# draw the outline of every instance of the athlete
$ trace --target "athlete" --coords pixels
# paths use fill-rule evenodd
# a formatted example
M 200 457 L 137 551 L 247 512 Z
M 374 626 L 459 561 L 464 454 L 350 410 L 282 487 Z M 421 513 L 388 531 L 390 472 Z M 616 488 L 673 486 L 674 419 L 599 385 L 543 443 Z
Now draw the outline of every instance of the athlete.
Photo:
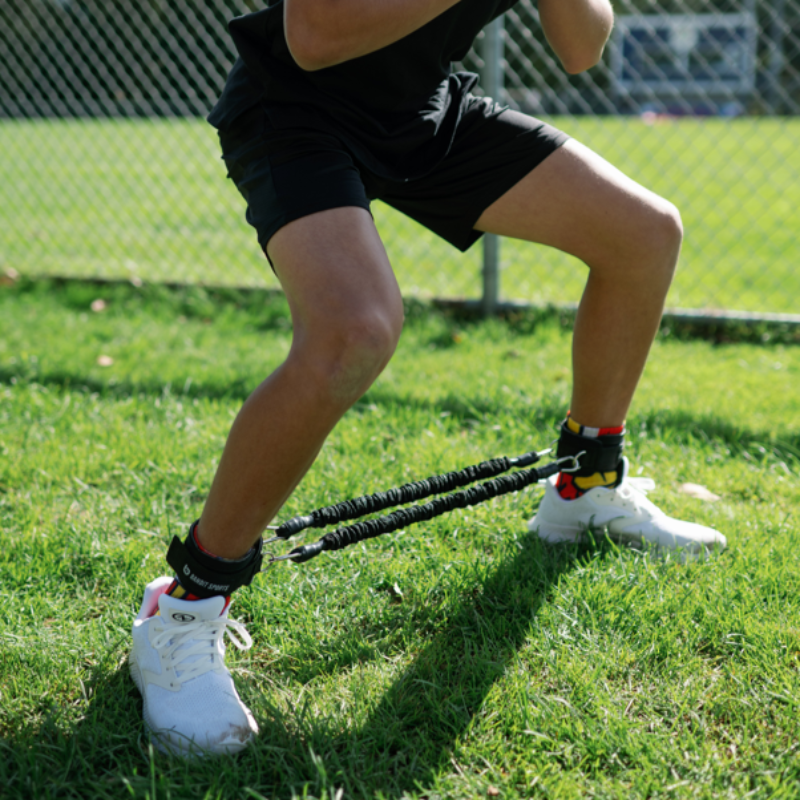
M 261 561 L 261 534 L 306 472 L 335 424 L 378 376 L 393 354 L 404 322 L 401 294 L 369 209 L 377 197 L 416 220 L 464 252 L 486 231 L 554 247 L 581 259 L 590 269 L 574 326 L 571 409 L 562 426 L 557 454 L 579 456 L 580 470 L 552 477 L 530 529 L 548 542 L 579 541 L 589 528 L 600 528 L 625 545 L 678 549 L 690 558 L 725 549 L 726 537 L 710 528 L 669 518 L 644 497 L 653 482 L 630 478 L 622 449 L 626 415 L 660 320 L 682 241 L 681 217 L 673 205 L 630 180 L 597 155 L 548 124 L 473 95 L 477 76 L 451 72 L 451 62 L 463 59 L 480 30 L 517 0 L 280 0 L 268 8 L 233 20 L 229 27 L 240 56 L 208 121 L 218 129 L 227 170 L 247 202 L 247 217 L 286 294 L 293 319 L 293 341 L 287 360 L 248 397 L 231 428 L 205 507 L 184 542 L 175 537 L 167 557 L 176 574 L 149 583 L 133 629 L 132 675 L 144 699 L 145 722 L 159 747 L 181 753 L 226 753 L 244 748 L 258 732 L 256 721 L 239 697 L 224 663 L 224 633 L 239 647 L 251 646 L 246 629 L 227 617 L 231 593 L 250 582 Z M 538 0 L 539 17 L 547 40 L 568 73 L 579 73 L 598 63 L 614 23 L 610 0 Z

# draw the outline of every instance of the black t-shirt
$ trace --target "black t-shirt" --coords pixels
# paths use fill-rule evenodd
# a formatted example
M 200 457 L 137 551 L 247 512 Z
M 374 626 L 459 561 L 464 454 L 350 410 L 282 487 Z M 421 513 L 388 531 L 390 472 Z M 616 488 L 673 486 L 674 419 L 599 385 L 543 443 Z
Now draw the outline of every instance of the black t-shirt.
M 233 19 L 228 26 L 241 58 L 233 67 L 222 96 L 208 118 L 211 124 L 223 131 L 243 112 L 263 99 L 273 128 L 315 128 L 337 135 L 362 163 L 381 177 L 408 180 L 426 174 L 447 154 L 456 128 L 478 76 L 465 72 L 451 73 L 451 62 L 464 59 L 480 29 L 511 7 L 518 0 L 463 0 L 418 30 L 380 50 L 326 69 L 308 72 L 299 68 L 289 52 L 283 25 L 283 0 L 263 10 Z

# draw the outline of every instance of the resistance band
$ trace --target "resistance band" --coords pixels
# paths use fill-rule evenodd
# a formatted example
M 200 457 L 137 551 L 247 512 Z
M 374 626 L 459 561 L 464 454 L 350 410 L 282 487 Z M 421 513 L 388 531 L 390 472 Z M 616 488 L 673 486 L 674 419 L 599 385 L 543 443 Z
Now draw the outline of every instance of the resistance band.
M 316 510 L 307 515 L 295 517 L 272 529 L 275 534 L 263 544 L 287 539 L 306 528 L 320 528 L 446 492 L 483 480 L 469 489 L 441 497 L 425 504 L 397 510 L 388 515 L 364 521 L 329 532 L 316 542 L 295 548 L 288 554 L 270 557 L 269 564 L 286 560 L 303 563 L 325 551 L 334 551 L 377 536 L 395 531 L 412 524 L 428 520 L 457 508 L 462 508 L 478 504 L 494 497 L 517 491 L 547 478 L 559 471 L 569 472 L 578 469 L 580 457 L 585 453 L 563 457 L 538 468 L 526 469 L 491 480 L 487 480 L 515 468 L 526 467 L 537 462 L 552 451 L 548 449 L 540 452 L 530 452 L 518 457 L 503 457 L 482 462 L 460 470 L 406 484 L 386 491 L 360 497 Z

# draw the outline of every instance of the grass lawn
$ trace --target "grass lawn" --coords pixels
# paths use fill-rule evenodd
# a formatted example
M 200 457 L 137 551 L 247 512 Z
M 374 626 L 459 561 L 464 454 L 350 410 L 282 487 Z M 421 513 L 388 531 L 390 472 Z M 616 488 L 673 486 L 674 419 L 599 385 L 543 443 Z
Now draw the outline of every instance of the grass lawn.
M 274 280 L 243 217 L 243 202 L 224 172 L 214 131 L 202 120 L 1 121 L 0 199 L 5 223 L 0 230 L 0 268 L 11 267 L 22 273 L 123 278 L 247 286 L 274 286 Z M 687 233 L 680 268 L 668 303 L 674 307 L 798 313 L 800 247 L 800 119 L 666 119 L 650 125 L 637 118 L 555 118 L 554 123 L 594 149 L 632 177 L 676 203 L 682 212 Z M 464 256 L 400 214 L 376 202 L 373 211 L 406 295 L 476 298 L 480 292 L 481 247 L 475 247 Z M 502 291 L 504 298 L 541 304 L 577 301 L 584 279 L 584 266 L 554 251 L 505 240 L 502 249 Z
M 252 750 L 236 757 L 191 764 L 151 752 L 143 733 L 141 703 L 126 670 L 130 628 L 145 583 L 166 571 L 165 544 L 197 517 L 227 430 L 243 398 L 284 355 L 291 341 L 286 309 L 281 297 L 108 287 L 71 284 L 0 288 L 0 795 L 4 798 L 435 798 L 796 798 L 800 792 L 800 394 L 800 347 L 658 339 L 628 422 L 633 471 L 657 478 L 653 499 L 672 514 L 716 526 L 728 536 L 729 550 L 711 563 L 684 565 L 619 550 L 607 542 L 585 547 L 543 545 L 524 529 L 542 494 L 536 487 L 300 565 L 278 564 L 235 597 L 233 616 L 246 622 L 255 644 L 247 653 L 228 653 L 240 692 L 259 720 L 261 734 Z M 552 320 L 468 323 L 413 304 L 398 353 L 384 375 L 338 427 L 281 517 L 495 456 L 548 446 L 569 395 L 569 333 Z M 706 503 L 679 491 L 685 481 L 704 484 L 721 499 Z M 107 301 L 104 311 L 90 310 L 98 296 Z

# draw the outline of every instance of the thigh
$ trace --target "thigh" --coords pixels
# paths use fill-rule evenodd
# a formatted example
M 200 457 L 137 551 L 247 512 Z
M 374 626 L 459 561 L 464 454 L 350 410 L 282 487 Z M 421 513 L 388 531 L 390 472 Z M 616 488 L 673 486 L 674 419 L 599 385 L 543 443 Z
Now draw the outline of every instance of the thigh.
M 332 329 L 384 327 L 398 337 L 403 319 L 403 306 L 400 291 L 385 249 L 370 214 L 366 210 L 356 207 L 343 207 L 319 212 L 299 218 L 280 228 L 272 237 L 267 247 L 267 252 L 287 297 L 297 332 L 316 333 L 324 338 Z
M 431 173 L 421 178 L 400 183 L 387 182 L 380 195 L 381 199 L 422 224 L 461 250 L 465 250 L 482 235 L 475 228 L 475 223 L 486 208 L 503 195 L 523 177 L 555 152 L 568 138 L 566 134 L 540 120 L 500 106 L 487 98 L 470 98 L 448 154 Z
M 571 140 L 521 179 L 482 213 L 476 224 L 478 230 L 544 244 L 574 255 L 590 265 L 604 264 L 624 266 L 627 253 L 635 257 L 661 244 L 661 240 L 678 224 L 677 213 L 671 204 L 635 182 L 585 146 Z
M 335 324 L 340 331 L 348 319 L 353 327 L 389 323 L 393 331 L 402 320 L 402 301 L 390 263 L 369 211 L 370 204 L 360 173 L 351 156 L 335 137 L 310 129 L 274 130 L 263 107 L 257 107 L 220 138 L 229 174 L 247 202 L 247 220 L 258 231 L 258 239 L 284 289 L 292 311 L 296 335 L 315 331 L 322 338 Z
M 369 208 L 370 204 L 358 169 L 349 153 L 335 137 L 318 130 L 304 129 L 275 130 L 270 124 L 267 111 L 260 104 L 240 118 L 231 130 L 220 134 L 223 155 L 229 174 L 247 203 L 246 220 L 256 229 L 260 246 L 265 250 L 273 235 L 282 227 L 305 216 L 334 208 L 349 207 Z

